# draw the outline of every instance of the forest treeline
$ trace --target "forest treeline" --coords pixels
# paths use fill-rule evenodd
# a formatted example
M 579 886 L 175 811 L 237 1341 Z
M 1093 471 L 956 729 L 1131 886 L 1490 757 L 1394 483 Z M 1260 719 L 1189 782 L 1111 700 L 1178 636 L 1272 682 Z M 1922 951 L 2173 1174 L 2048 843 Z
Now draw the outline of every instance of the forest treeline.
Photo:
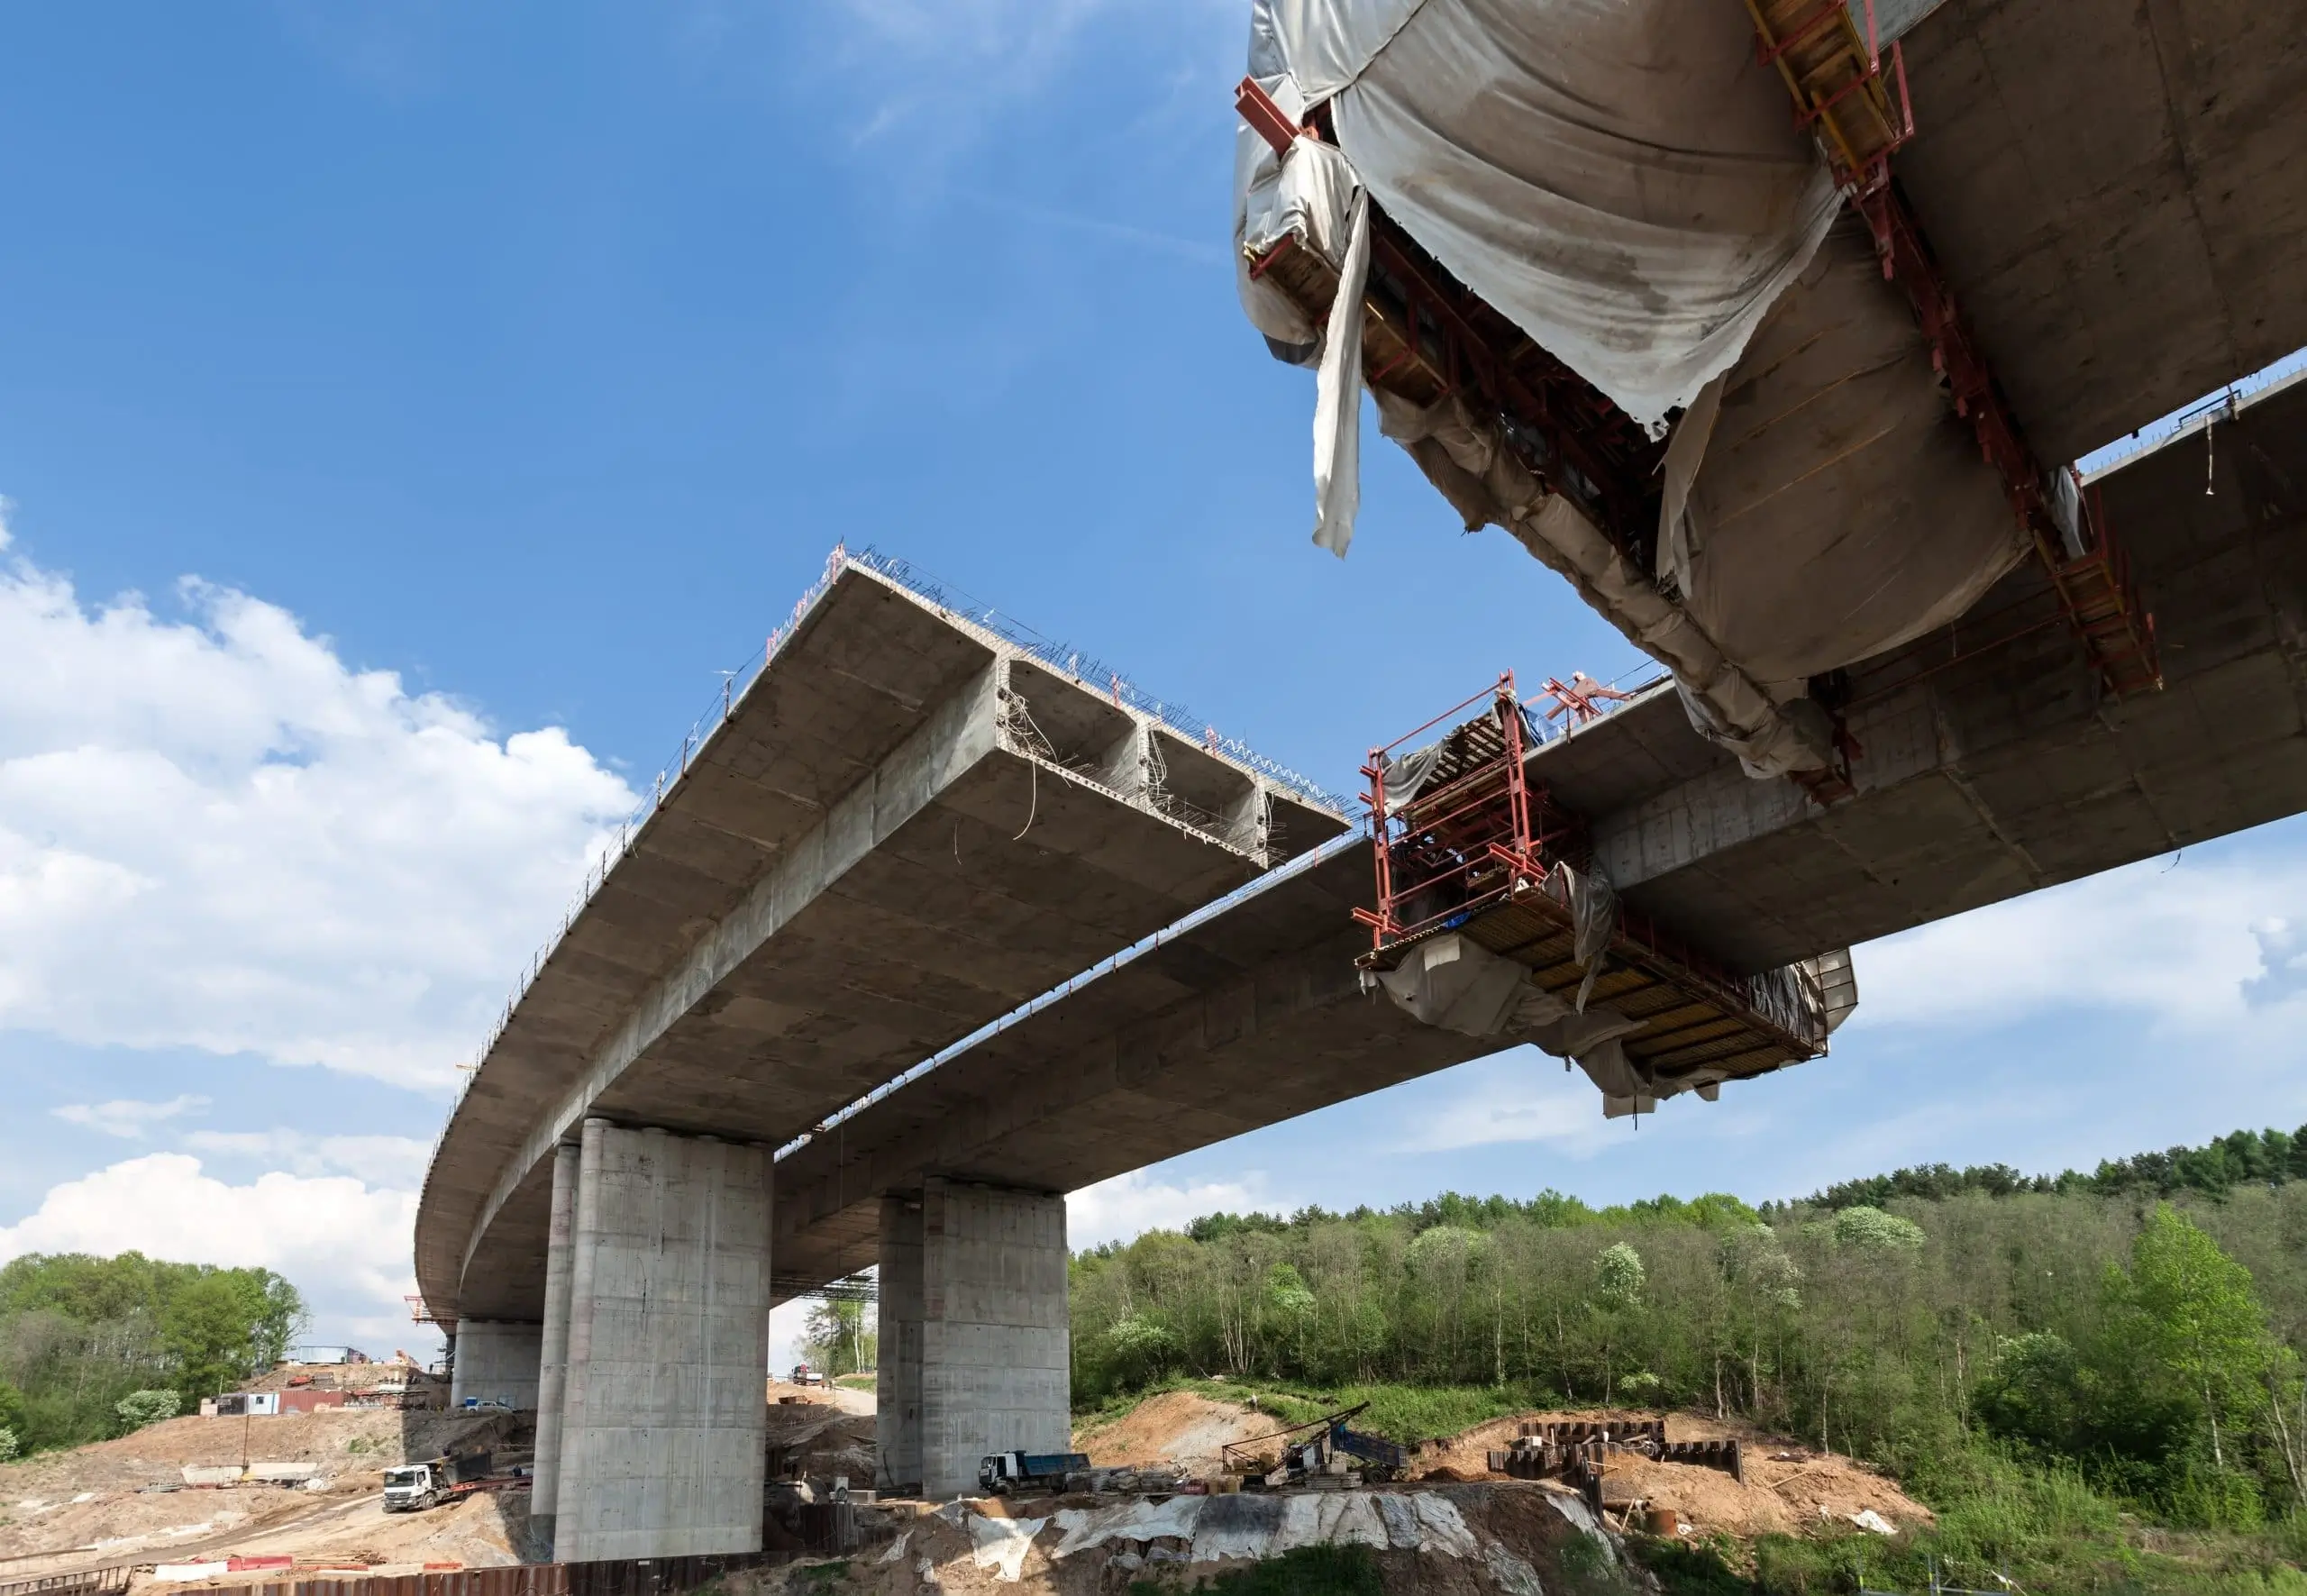
M 190 1407 L 278 1363 L 305 1323 L 305 1306 L 292 1284 L 272 1272 L 160 1262 L 130 1252 L 109 1259 L 80 1254 L 26 1255 L 0 1267 L 0 1455 L 67 1446 L 111 1436 Z
M 1551 1191 L 1527 1200 L 1446 1196 L 1388 1210 L 1214 1217 L 1078 1255 L 1071 1274 L 1075 1392 L 1082 1407 L 1177 1375 L 1266 1379 L 1318 1389 L 1390 1383 L 1492 1387 L 1534 1404 L 1665 1405 L 1738 1416 L 1912 1473 L 1977 1443 L 2064 1469 L 2175 1523 L 2246 1528 L 2307 1502 L 2307 1394 L 2299 1353 L 2307 1342 L 2307 1181 L 2293 1178 L 2301 1137 L 2266 1131 L 2039 1181 L 2002 1172 L 1910 1170 L 1760 1210 L 1728 1195 L 1596 1208 Z
M 2055 1176 L 2027 1176 L 2005 1163 L 1956 1168 L 1944 1163 L 1917 1166 L 1835 1185 L 1808 1199 L 1810 1206 L 1835 1208 L 1861 1205 L 1880 1206 L 1897 1197 L 1942 1199 L 1968 1191 L 1999 1197 L 2021 1192 L 2088 1192 L 2116 1197 L 2144 1192 L 2167 1197 L 2187 1192 L 2217 1199 L 2243 1185 L 2277 1185 L 2307 1178 L 2307 1126 L 2295 1132 L 2240 1130 L 2196 1148 L 2181 1146 L 2102 1163 L 2091 1174 L 2069 1170 Z

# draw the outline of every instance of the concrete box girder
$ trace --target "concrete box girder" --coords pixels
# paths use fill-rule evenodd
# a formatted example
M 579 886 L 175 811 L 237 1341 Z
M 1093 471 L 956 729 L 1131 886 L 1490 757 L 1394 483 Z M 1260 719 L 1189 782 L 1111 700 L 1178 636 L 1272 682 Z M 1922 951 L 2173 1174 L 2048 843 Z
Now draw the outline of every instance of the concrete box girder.
M 2307 141 L 2307 40 L 2286 8 L 2249 0 L 2144 0 L 2133 5 L 2081 7 L 2039 0 L 1947 0 L 1907 34 L 1903 48 L 1919 131 L 1893 164 L 2035 449 L 2047 461 L 2072 460 L 2307 343 L 2307 279 L 2295 264 L 2307 248 L 2307 171 L 2296 157 Z
M 419 1214 L 420 1283 L 468 1314 L 540 1311 L 551 1149 L 588 1114 L 777 1143 L 1048 986 L 1248 880 L 1265 860 L 1269 780 L 1226 760 L 1250 824 L 1200 825 L 1062 765 L 1012 720 L 1024 705 L 1071 737 L 1145 744 L 1149 721 L 853 566 L 842 571 L 711 738 L 544 964 L 444 1135 Z M 1343 827 L 1343 818 L 1300 803 L 1290 819 L 1313 842 Z
M 2045 613 L 2038 577 L 2023 570 L 1961 625 L 1855 672 L 1857 798 L 1820 809 L 1789 783 L 1751 781 L 1695 734 L 1670 689 L 1653 694 L 1542 748 L 1529 762 L 1533 778 L 1591 822 L 1598 849 L 1630 902 L 1717 956 L 1755 970 L 1870 939 L 2307 808 L 2307 506 L 2291 484 L 2307 485 L 2307 384 L 2254 404 L 2220 434 L 2217 493 L 2205 497 L 2197 445 L 2144 457 L 2104 481 L 2108 509 L 2133 557 L 2165 648 L 2167 690 L 2121 704 L 2102 703 L 2064 625 L 2022 629 Z M 1252 896 L 1123 969 L 1088 984 L 857 1115 L 838 1144 L 814 1141 L 779 1165 L 782 1286 L 871 1263 L 877 1195 L 935 1173 L 1076 1188 L 1491 1051 L 1491 1044 L 1418 1026 L 1354 987 L 1350 961 L 1367 944 L 1345 916 L 1369 898 L 1369 862 L 1360 847 Z

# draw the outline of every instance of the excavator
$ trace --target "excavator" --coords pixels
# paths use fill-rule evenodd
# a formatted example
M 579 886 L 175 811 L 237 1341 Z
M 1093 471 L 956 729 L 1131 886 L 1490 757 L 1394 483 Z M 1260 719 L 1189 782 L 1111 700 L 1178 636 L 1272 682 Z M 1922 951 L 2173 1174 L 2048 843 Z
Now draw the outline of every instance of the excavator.
M 1381 1437 L 1349 1427 L 1347 1421 L 1363 1413 L 1370 1405 L 1367 1401 L 1327 1416 L 1265 1435 L 1226 1444 L 1221 1450 L 1226 1472 L 1246 1476 L 1245 1484 L 1253 1488 L 1276 1489 L 1326 1479 L 1345 1484 L 1356 1473 L 1362 1480 L 1375 1482 L 1399 1478 L 1407 1467 L 1409 1456 L 1403 1447 Z M 1257 1465 L 1273 1459 L 1261 1450 L 1265 1443 L 1281 1442 L 1278 1464 L 1262 1471 Z

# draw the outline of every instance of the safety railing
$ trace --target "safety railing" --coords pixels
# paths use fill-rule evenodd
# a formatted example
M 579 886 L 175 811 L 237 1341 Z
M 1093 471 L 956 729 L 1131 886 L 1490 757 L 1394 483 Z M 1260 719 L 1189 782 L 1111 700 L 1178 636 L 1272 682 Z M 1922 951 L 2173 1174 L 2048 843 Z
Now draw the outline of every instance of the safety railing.
M 459 1066 L 459 1080 L 433 1147 L 434 1156 L 486 1060 L 504 1035 L 531 987 L 616 866 L 629 853 L 646 824 L 686 775 L 708 741 L 722 726 L 846 568 L 863 570 L 902 588 L 947 617 L 989 633 L 1002 643 L 1111 697 L 1316 804 L 1345 814 L 1347 802 L 1296 771 L 1219 733 L 1181 705 L 1154 696 L 1107 663 L 1054 641 L 906 561 L 870 547 L 854 552 L 836 543 L 817 579 L 796 601 L 783 624 L 768 634 L 763 648 L 725 676 L 721 690 L 684 734 L 679 752 L 657 773 L 638 804 L 588 863 L 579 889 L 551 935 L 523 968 L 510 995 L 470 1062 Z M 1197 813 L 1188 822 L 1224 826 L 1223 820 Z

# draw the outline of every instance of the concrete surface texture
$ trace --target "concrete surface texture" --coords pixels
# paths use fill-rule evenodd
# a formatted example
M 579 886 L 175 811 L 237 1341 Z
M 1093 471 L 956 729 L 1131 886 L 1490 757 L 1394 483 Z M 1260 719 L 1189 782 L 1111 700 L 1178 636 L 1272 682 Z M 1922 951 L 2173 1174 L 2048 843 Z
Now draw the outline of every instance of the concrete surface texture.
M 533 1409 L 538 1406 L 542 1326 L 534 1322 L 474 1320 L 461 1322 L 457 1331 L 451 1393 L 451 1406 L 460 1407 L 469 1400 L 515 1409 Z
M 922 1202 L 917 1191 L 883 1197 L 871 1205 L 877 1218 L 874 1236 L 866 1241 L 879 1264 L 875 1402 L 880 1472 L 875 1483 L 882 1488 L 917 1485 L 922 1480 L 920 1412 L 923 1318 Z
M 758 1550 L 761 1546 L 770 1262 L 771 1157 L 766 1147 L 619 1127 L 596 1117 L 584 1123 L 571 1248 L 568 1353 L 554 1527 L 556 1557 L 577 1561 Z
M 893 1198 L 879 1205 L 882 1227 L 878 1390 L 889 1393 L 878 1411 L 882 1463 L 889 1480 L 937 1498 L 976 1493 L 979 1464 L 987 1455 L 1016 1449 L 1044 1455 L 1070 1449 L 1070 1332 L 1064 1199 L 1059 1193 L 1022 1191 L 932 1177 L 917 1194 Z
M 538 1534 L 549 1541 L 552 1536 L 565 1407 L 570 1314 L 572 1289 L 576 1199 L 581 1173 L 581 1145 L 564 1143 L 555 1149 L 546 1261 L 546 1297 L 540 1347 L 540 1366 L 532 1493 L 532 1519 Z
M 1345 826 L 1345 818 L 1043 664 L 1002 639 L 852 563 L 810 604 L 765 670 L 737 700 L 544 962 L 455 1111 L 426 1178 L 415 1233 L 419 1285 L 438 1312 L 542 1319 L 553 1150 L 588 1114 L 776 1145 L 1010 1008 Z
M 1627 900 L 1744 971 L 1873 938 L 2307 809 L 2307 384 L 2274 391 L 2202 438 L 2141 457 L 2101 481 L 2106 512 L 2130 559 L 2158 634 L 2166 689 L 2118 702 L 2105 699 L 2035 566 L 2020 567 L 1961 622 L 1849 672 L 1849 724 L 1863 751 L 1851 763 L 1858 797 L 1823 809 L 1784 783 L 1751 782 L 1699 743 L 1669 695 L 1630 706 L 1532 762 L 1562 803 L 1593 818 L 1596 851 Z
M 918 1190 L 926 1174 L 1063 1191 L 1498 1050 L 1497 1044 L 1418 1024 L 1389 1001 L 1363 991 L 1353 960 L 1370 944 L 1350 911 L 1371 901 L 1372 862 L 1359 840 L 1268 881 L 1212 917 L 986 1039 L 851 1117 L 836 1136 L 819 1136 L 779 1162 L 778 1254 L 780 1294 L 871 1264 L 882 1247 L 880 1193 Z
M 1945 0 L 1902 41 L 1918 132 L 1893 167 L 2037 452 L 2046 461 L 2073 460 L 2307 343 L 2307 168 L 2297 157 L 2307 137 L 2307 99 L 2297 89 L 2307 66 L 2307 37 L 2293 9 L 2247 0 L 2150 0 L 2122 6 L 2076 6 L 2047 0 Z

